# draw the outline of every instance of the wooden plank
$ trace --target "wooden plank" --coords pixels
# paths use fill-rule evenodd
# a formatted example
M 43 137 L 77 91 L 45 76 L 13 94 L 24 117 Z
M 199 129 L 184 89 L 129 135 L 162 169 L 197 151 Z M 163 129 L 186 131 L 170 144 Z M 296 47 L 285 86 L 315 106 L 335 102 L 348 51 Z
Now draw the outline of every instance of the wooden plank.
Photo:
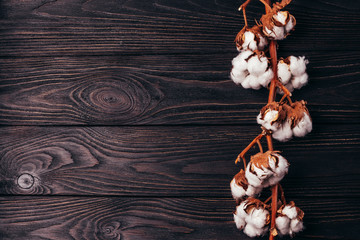
M 1 161 L 0 176 L 0 194 L 67 195 L 147 196 L 190 196 L 201 197 L 206 196 L 227 197 L 231 196 L 229 183 L 242 165 L 235 165 L 234 161 L 236 157 L 261 130 L 256 126 L 237 126 L 157 127 L 0 127 L 0 154 Z M 360 186 L 359 138 L 360 134 L 358 125 L 315 125 L 315 129 L 308 137 L 285 143 L 275 142 L 275 149 L 280 149 L 291 164 L 289 173 L 283 181 L 284 188 L 288 196 L 293 197 L 306 196 L 310 197 L 323 196 L 360 196 Z M 256 153 L 256 148 L 252 153 Z
M 236 34 L 243 26 L 242 14 L 237 11 L 240 1 L 205 1 L 201 0 L 180 2 L 173 0 L 149 1 L 106 1 L 106 5 L 102 0 L 87 1 L 77 0 L 67 0 L 23 1 L 2 1 L 0 11 L 0 41 L 1 47 L 0 56 L 51 56 L 80 55 L 156 54 L 185 53 L 234 52 L 234 46 L 233 41 Z M 360 50 L 358 42 L 359 34 L 359 3 L 355 2 L 332 0 L 327 1 L 315 0 L 303 0 L 292 3 L 288 8 L 297 18 L 296 30 L 290 40 L 280 43 L 286 49 L 327 51 L 342 50 Z M 261 3 L 254 3 L 247 8 L 250 21 L 265 11 Z
M 251 240 L 237 229 L 232 220 L 232 212 L 235 208 L 235 203 L 229 198 L 114 198 L 99 197 L 95 198 L 81 197 L 0 197 L 0 238 L 6 240 L 15 239 L 19 240 L 62 239 L 150 239 L 235 239 Z M 297 235 L 296 239 L 351 239 L 355 240 L 360 232 L 357 224 L 360 218 L 360 211 L 356 199 L 347 198 L 333 199 L 315 199 L 295 199 L 296 203 L 305 211 L 305 231 Z
M 237 55 L 231 53 L 226 54 L 190 55 L 157 55 L 108 57 L 78 57 L 20 58 L 0 59 L 0 124 L 14 125 L 52 125 L 56 124 L 65 125 L 69 124 L 110 125 L 209 124 L 254 124 L 256 115 L 267 100 L 267 90 L 248 90 L 234 84 L 229 78 L 232 58 Z M 294 92 L 294 99 L 304 99 L 308 101 L 311 114 L 315 122 L 327 123 L 352 122 L 358 123 L 359 115 L 359 94 L 360 88 L 359 79 L 360 53 L 350 55 L 346 52 L 336 54 L 330 53 L 321 53 L 314 51 L 306 55 L 310 60 L 309 68 L 310 81 L 308 86 Z M 287 51 L 280 51 L 278 56 L 286 56 L 290 54 L 304 54 Z

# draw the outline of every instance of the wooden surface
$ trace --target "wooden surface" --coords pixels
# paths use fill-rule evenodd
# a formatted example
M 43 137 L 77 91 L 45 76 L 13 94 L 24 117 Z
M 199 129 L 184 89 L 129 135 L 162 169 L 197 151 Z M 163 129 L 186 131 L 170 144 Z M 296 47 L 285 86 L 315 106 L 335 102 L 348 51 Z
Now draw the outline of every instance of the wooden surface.
M 0 3 L 0 240 L 81 239 L 250 239 L 236 229 L 231 217 L 236 204 L 231 197 L 229 182 L 241 166 L 234 165 L 235 157 L 260 131 L 254 119 L 267 100 L 267 90 L 246 90 L 234 84 L 229 78 L 232 58 L 237 55 L 233 41 L 244 22 L 237 9 L 242 1 L 108 0 L 37 0 L 31 1 L 5 0 Z M 304 55 L 310 60 L 308 71 L 310 78 L 308 86 L 294 92 L 294 98 L 307 100 L 314 123 L 314 131 L 305 138 L 298 138 L 286 143 L 275 142 L 275 148 L 281 150 L 291 164 L 288 174 L 282 182 L 288 200 L 294 200 L 305 212 L 305 230 L 294 239 L 358 239 L 360 218 L 360 130 L 359 126 L 360 74 L 360 50 L 358 42 L 360 30 L 360 5 L 358 1 L 314 0 L 294 0 L 287 9 L 297 18 L 296 31 L 284 41 L 279 43 L 279 56 Z M 255 2 L 247 8 L 250 21 L 264 11 L 260 3 Z M 270 193 L 265 191 L 263 197 Z

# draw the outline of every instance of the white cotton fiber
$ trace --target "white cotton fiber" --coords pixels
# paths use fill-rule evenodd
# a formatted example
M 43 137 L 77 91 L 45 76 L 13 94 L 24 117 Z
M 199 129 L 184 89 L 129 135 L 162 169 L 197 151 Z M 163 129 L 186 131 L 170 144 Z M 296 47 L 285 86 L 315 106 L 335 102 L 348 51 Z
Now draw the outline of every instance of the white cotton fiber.
M 258 36 L 260 40 L 258 44 L 258 49 L 260 50 L 264 50 L 265 48 L 268 44 L 268 43 L 267 39 L 259 34 L 258 35 Z
M 230 184 L 232 195 L 234 199 L 239 199 L 243 198 L 246 194 L 246 193 L 245 189 L 241 186 L 237 184 L 236 185 L 236 181 L 234 177 Z
M 289 218 L 291 219 L 295 219 L 296 218 L 298 214 L 297 213 L 296 207 L 291 205 L 287 205 L 283 208 L 282 213 L 285 215 Z
M 245 226 L 246 224 L 245 219 L 238 215 L 239 214 L 234 213 L 233 215 L 235 224 L 236 224 L 236 227 L 240 230 L 242 230 Z
M 257 77 L 263 74 L 264 74 L 268 67 L 268 62 L 267 58 L 263 56 L 259 57 L 255 55 L 248 60 L 248 70 L 251 76 L 252 75 L 253 75 Z
M 299 89 L 307 84 L 308 80 L 308 74 L 306 73 L 301 74 L 303 75 L 297 76 L 292 78 L 291 82 L 292 86 L 296 89 Z
M 293 135 L 293 132 L 291 128 L 290 124 L 288 120 L 286 120 L 274 131 L 273 132 L 272 137 L 277 140 L 283 142 L 285 142 L 291 139 Z
M 262 180 L 255 174 L 250 171 L 250 165 L 249 163 L 246 169 L 245 174 L 245 175 L 250 185 L 254 186 L 254 187 L 258 188 L 262 187 Z
M 294 136 L 299 137 L 303 137 L 307 134 L 312 131 L 312 122 L 310 116 L 306 113 L 305 112 L 303 117 L 293 129 L 292 129 Z
M 281 60 L 278 64 L 278 77 L 280 81 L 283 85 L 286 85 L 290 80 L 292 76 L 292 75 L 289 68 L 288 64 L 282 61 Z
M 252 225 L 256 228 L 261 228 L 265 227 L 266 223 L 269 213 L 267 210 L 261 208 L 257 209 L 255 207 L 247 217 L 246 220 L 247 223 Z
M 300 57 L 290 56 L 290 70 L 293 76 L 294 74 L 295 78 L 296 76 L 300 76 L 305 73 L 306 69 L 306 65 L 308 64 L 308 60 L 306 60 L 304 56 Z
M 245 78 L 246 84 L 248 82 L 250 86 L 250 88 L 257 90 L 259 90 L 261 87 L 261 83 L 260 85 L 259 79 L 258 77 L 253 75 L 248 75 L 250 76 L 247 76 L 246 80 Z
M 297 219 L 293 219 L 292 221 L 291 219 L 290 228 L 290 234 L 293 235 L 295 233 L 297 233 L 303 230 L 303 222 L 301 220 Z
M 242 48 L 245 49 L 249 49 L 253 51 L 258 49 L 256 40 L 255 39 L 255 34 L 250 31 L 246 31 L 243 36 L 244 41 L 242 45 Z
M 258 77 L 258 81 L 263 87 L 267 87 L 273 78 L 274 76 L 274 74 L 271 68 L 269 68 L 265 73 Z
M 254 237 L 263 235 L 265 231 L 265 230 L 261 228 L 257 228 L 251 224 L 247 224 L 245 228 L 244 229 L 244 233 L 250 237 Z
M 288 22 L 285 26 L 286 33 L 287 32 L 289 32 L 294 29 L 295 19 L 293 16 L 290 16 L 290 18 Z
M 284 27 L 273 26 L 273 28 L 271 30 L 266 27 L 264 29 L 264 34 L 271 38 L 275 40 L 281 40 L 285 38 L 286 36 Z
M 278 124 L 276 123 L 272 123 L 275 122 L 278 118 L 279 112 L 275 110 L 270 110 L 265 114 L 263 119 L 261 119 L 261 112 L 257 117 L 257 123 L 261 125 L 268 130 L 276 131 L 278 127 Z
M 289 13 L 285 11 L 278 11 L 277 14 L 274 14 L 273 17 L 275 20 L 279 22 L 283 25 L 285 25 L 286 21 L 288 17 Z
M 291 220 L 286 216 L 278 216 L 275 221 L 277 230 L 279 231 L 280 235 L 286 235 L 290 234 L 290 224 Z

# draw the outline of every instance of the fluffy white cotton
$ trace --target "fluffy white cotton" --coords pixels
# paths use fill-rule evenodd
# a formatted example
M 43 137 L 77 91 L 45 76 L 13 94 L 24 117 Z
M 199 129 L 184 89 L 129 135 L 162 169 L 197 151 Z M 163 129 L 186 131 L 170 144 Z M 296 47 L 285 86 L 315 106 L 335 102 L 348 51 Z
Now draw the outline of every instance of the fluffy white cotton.
M 249 49 L 253 51 L 258 49 L 256 40 L 255 39 L 255 34 L 250 31 L 246 31 L 243 36 L 244 41 L 242 45 L 242 48 L 245 49 Z
M 246 224 L 245 219 L 238 215 L 239 214 L 234 213 L 233 215 L 235 224 L 236 224 L 236 227 L 240 230 L 242 230 L 245 226 Z
M 274 131 L 273 132 L 272 137 L 277 140 L 283 142 L 285 142 L 291 139 L 293 135 L 293 130 L 292 132 L 291 126 L 288 120 L 287 120 L 282 124 Z
M 286 216 L 278 216 L 275 221 L 277 229 L 281 236 L 282 235 L 286 235 L 290 234 L 290 224 L 291 220 Z
M 285 25 L 288 15 L 289 15 L 288 12 L 284 11 L 278 11 L 277 14 L 274 14 L 273 17 L 275 20 L 279 22 L 283 25 Z
M 289 32 L 294 29 L 295 23 L 295 18 L 292 16 L 291 16 L 288 22 L 285 26 L 286 33 L 287 32 Z
M 293 219 L 292 221 L 291 219 L 290 228 L 290 232 L 289 230 L 290 235 L 294 235 L 292 234 L 297 233 L 303 230 L 303 222 L 301 220 L 297 219 Z
M 308 64 L 308 60 L 306 60 L 304 56 L 300 57 L 290 56 L 289 61 L 290 59 L 290 65 L 289 67 L 292 74 L 292 75 L 296 76 L 300 76 L 305 73 L 306 69 L 306 65 Z
M 308 80 L 308 75 L 307 73 L 303 73 L 303 74 L 299 76 L 293 77 L 291 83 L 293 87 L 293 88 L 298 89 L 299 89 L 307 84 Z
M 264 34 L 271 38 L 275 40 L 281 40 L 285 38 L 286 37 L 285 28 L 283 27 L 273 26 L 273 28 L 271 30 L 266 27 L 263 28 Z
M 248 62 L 248 70 L 251 75 L 253 75 L 257 77 L 263 74 L 264 74 L 268 67 L 268 62 L 267 58 L 263 56 L 259 57 L 258 56 L 254 56 L 250 58 Z
M 292 76 L 291 71 L 290 73 L 289 65 L 282 61 L 281 60 L 278 64 L 278 69 L 277 74 L 278 72 L 278 77 L 280 81 L 283 85 L 286 85 L 290 80 Z
M 303 117 L 293 129 L 292 128 L 294 136 L 300 137 L 304 137 L 307 134 L 312 131 L 312 122 L 310 116 L 306 113 L 305 112 Z
M 241 186 L 237 184 L 236 185 L 236 181 L 235 178 L 233 178 L 230 184 L 230 186 L 233 198 L 237 200 L 238 199 L 239 199 L 243 198 L 246 194 L 246 193 L 245 189 Z
M 245 174 L 246 177 L 250 185 L 251 185 L 257 188 L 261 188 L 262 186 L 263 180 L 258 177 L 257 174 L 254 173 L 250 171 L 250 164 L 248 164 Z
M 254 208 L 247 217 L 246 220 L 247 223 L 252 225 L 256 228 L 260 228 L 260 229 L 265 227 L 269 213 L 267 210 L 260 208 L 258 209 Z
M 261 112 L 257 117 L 257 123 L 261 125 L 265 128 L 273 131 L 277 130 L 278 126 L 278 124 L 276 123 L 272 123 L 275 122 L 278 118 L 279 112 L 276 110 L 270 110 L 265 114 L 263 120 L 261 117 Z
M 244 229 L 244 233 L 250 237 L 263 236 L 267 229 L 257 228 L 251 224 L 247 224 L 245 228 Z
M 259 41 L 258 46 L 258 50 L 264 50 L 267 45 L 268 45 L 268 43 L 267 39 L 259 34 L 258 33 Z
M 248 196 L 253 197 L 257 195 L 261 192 L 262 188 L 257 188 L 251 185 L 248 185 L 246 189 L 246 190 L 241 186 L 237 184 L 235 179 L 234 177 L 230 184 L 232 195 L 235 200 L 239 200 L 246 196 Z
M 282 213 L 282 214 L 286 215 L 289 219 L 294 219 L 296 218 L 298 214 L 295 206 L 289 205 L 287 205 L 283 208 Z
M 279 154 L 276 154 L 274 153 L 278 160 L 277 167 L 274 159 L 269 159 L 269 164 L 273 172 L 270 178 L 268 178 L 267 182 L 266 182 L 264 187 L 271 186 L 272 186 L 280 182 L 288 172 L 289 163 L 288 162 L 284 157 Z
M 232 80 L 237 84 L 241 84 L 245 89 L 250 88 L 257 90 L 263 87 L 267 87 L 274 75 L 272 70 L 268 67 L 269 65 L 268 59 L 264 56 L 259 56 L 251 51 L 246 49 L 245 51 L 241 52 L 238 56 L 233 59 L 232 63 L 233 67 L 230 75 Z

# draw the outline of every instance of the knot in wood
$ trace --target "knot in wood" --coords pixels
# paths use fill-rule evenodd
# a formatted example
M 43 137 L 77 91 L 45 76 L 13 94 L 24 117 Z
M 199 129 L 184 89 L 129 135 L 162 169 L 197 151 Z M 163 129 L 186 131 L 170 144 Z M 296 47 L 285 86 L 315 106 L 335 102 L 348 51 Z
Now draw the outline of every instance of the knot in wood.
M 30 174 L 26 173 L 24 173 L 19 176 L 18 176 L 17 180 L 17 184 L 20 188 L 25 189 L 29 189 L 33 186 L 35 181 L 34 177 Z

